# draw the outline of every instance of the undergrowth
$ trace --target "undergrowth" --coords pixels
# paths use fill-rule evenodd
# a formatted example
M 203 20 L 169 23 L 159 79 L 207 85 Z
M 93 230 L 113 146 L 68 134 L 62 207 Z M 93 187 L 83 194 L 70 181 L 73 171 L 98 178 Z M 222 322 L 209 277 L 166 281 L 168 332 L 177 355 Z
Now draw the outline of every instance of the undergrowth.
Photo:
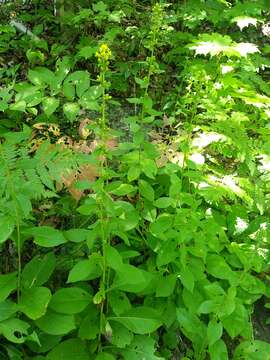
M 0 47 L 0 255 L 0 358 L 4 360 L 114 360 L 177 360 L 270 360 L 270 338 L 258 331 L 257 312 L 263 313 L 262 333 L 270 330 L 269 244 L 270 238 L 269 207 L 270 154 L 269 19 L 269 1 L 190 0 L 154 3 L 127 0 L 88 1 L 55 1 L 7 2 L 1 4 Z

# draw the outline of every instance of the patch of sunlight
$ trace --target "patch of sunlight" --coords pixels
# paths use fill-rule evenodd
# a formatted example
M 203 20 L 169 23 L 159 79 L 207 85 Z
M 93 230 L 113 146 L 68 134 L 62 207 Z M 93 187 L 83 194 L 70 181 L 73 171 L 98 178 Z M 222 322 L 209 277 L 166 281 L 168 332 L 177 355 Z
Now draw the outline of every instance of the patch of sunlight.
M 262 172 L 270 172 L 270 157 L 268 155 L 264 154 L 263 154 L 259 156 L 259 161 L 261 165 L 258 166 L 259 171 Z
M 236 218 L 235 228 L 235 232 L 233 233 L 238 234 L 240 234 L 245 231 L 248 227 L 249 224 L 248 223 L 246 220 L 239 217 Z
M 194 153 L 189 156 L 189 160 L 198 165 L 203 165 L 205 162 L 205 158 L 202 154 L 198 153 Z
M 247 57 L 248 54 L 257 53 L 255 52 L 260 52 L 257 46 L 258 45 L 256 45 L 252 43 L 238 43 L 233 47 L 241 56 L 246 57 Z
M 237 185 L 234 178 L 230 175 L 227 175 L 222 178 L 221 183 L 228 187 L 229 189 L 239 196 L 241 196 L 243 194 L 243 190 Z
M 235 69 L 234 68 L 233 66 L 225 65 L 221 65 L 221 73 L 224 74 L 231 72 Z
M 256 27 L 257 23 L 258 20 L 255 18 L 247 16 L 239 16 L 234 18 L 230 21 L 236 23 L 238 27 L 239 27 L 241 31 L 246 27 L 249 27 L 247 26 L 252 25 Z
M 266 96 L 258 94 L 255 95 L 257 96 L 249 97 L 244 97 L 243 99 L 247 105 L 248 104 L 249 104 L 254 106 L 258 108 L 268 108 L 270 105 L 270 98 Z
M 214 132 L 210 132 L 208 133 L 203 133 L 199 134 L 199 136 L 193 139 L 192 144 L 192 146 L 197 148 L 201 149 L 205 147 L 214 142 L 222 141 L 226 141 L 226 136 Z

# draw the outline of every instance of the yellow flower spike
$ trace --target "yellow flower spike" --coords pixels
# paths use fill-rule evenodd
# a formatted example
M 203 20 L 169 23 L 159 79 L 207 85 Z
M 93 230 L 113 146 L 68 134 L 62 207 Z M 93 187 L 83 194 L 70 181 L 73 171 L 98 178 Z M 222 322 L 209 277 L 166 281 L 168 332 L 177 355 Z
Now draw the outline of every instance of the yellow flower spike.
M 95 54 L 99 61 L 107 61 L 112 57 L 112 53 L 110 49 L 107 44 L 101 44 L 98 50 Z

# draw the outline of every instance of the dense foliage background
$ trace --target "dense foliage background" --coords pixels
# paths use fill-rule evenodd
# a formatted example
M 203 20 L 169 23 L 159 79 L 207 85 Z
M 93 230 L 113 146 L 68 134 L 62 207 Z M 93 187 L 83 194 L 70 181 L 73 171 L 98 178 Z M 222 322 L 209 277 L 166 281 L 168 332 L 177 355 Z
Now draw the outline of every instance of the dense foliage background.
M 0 8 L 0 264 L 0 358 L 4 360 L 91 360 L 159 360 L 165 359 L 202 360 L 270 360 L 269 314 L 270 282 L 269 272 L 270 210 L 270 17 L 269 0 L 176 0 L 169 3 L 131 0 L 75 1 L 69 0 L 1 1 Z

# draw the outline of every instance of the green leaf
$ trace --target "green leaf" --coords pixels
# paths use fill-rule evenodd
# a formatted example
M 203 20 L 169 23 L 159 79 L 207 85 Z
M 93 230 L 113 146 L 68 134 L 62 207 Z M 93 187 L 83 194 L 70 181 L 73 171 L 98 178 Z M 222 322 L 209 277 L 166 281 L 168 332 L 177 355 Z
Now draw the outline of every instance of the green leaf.
M 59 314 L 52 311 L 48 310 L 46 314 L 42 317 L 37 320 L 35 320 L 35 324 L 43 331 L 48 334 L 53 335 L 64 335 L 68 333 L 76 328 L 74 316 L 73 315 Z
M 87 309 L 87 314 L 83 319 L 80 325 L 79 332 L 78 334 L 81 339 L 88 340 L 92 340 L 96 339 L 96 338 L 99 333 L 100 329 L 99 322 L 99 318 L 100 314 L 98 310 L 94 304 L 91 304 Z
M 42 86 L 55 83 L 56 80 L 55 76 L 52 71 L 44 67 L 37 67 L 33 70 L 30 69 L 28 73 L 28 79 L 35 85 Z
M 211 346 L 222 337 L 223 327 L 221 322 L 217 322 L 216 320 L 212 319 L 208 324 L 207 331 L 207 335 L 209 346 Z
M 47 117 L 51 116 L 56 110 L 59 106 L 60 102 L 59 99 L 57 99 L 53 97 L 47 97 L 42 101 L 43 109 Z
M 250 327 L 249 320 L 249 311 L 241 304 L 236 304 L 235 310 L 228 316 L 226 316 L 223 320 L 222 318 L 222 323 L 227 333 L 229 334 L 232 339 L 236 337 L 241 334 L 244 331 Z
M 82 260 L 77 263 L 71 270 L 68 277 L 68 283 L 72 283 L 74 282 L 88 280 L 92 280 L 97 278 L 101 276 L 102 272 L 102 264 L 103 264 L 101 256 L 97 254 L 92 254 L 88 260 Z
M 162 324 L 159 313 L 150 308 L 142 306 L 135 308 L 135 307 L 128 311 L 116 317 L 111 317 L 107 319 L 110 321 L 115 321 L 120 323 L 128 329 L 134 333 L 139 334 L 147 334 L 152 332 L 158 329 Z
M 161 275 L 158 281 L 156 291 L 156 296 L 159 297 L 168 297 L 173 293 L 176 283 L 177 276 L 173 274 L 165 276 L 163 276 Z
M 118 217 L 117 220 L 117 231 L 128 231 L 134 229 L 137 225 L 139 221 L 139 215 L 135 208 L 129 203 L 125 201 L 116 201 L 114 204 L 115 211 Z
M 26 108 L 26 102 L 23 100 L 19 100 L 21 101 L 18 101 L 10 105 L 10 110 L 24 112 Z
M 104 352 L 100 353 L 99 353 L 95 359 L 96 360 L 116 360 L 116 358 L 112 355 L 108 353 Z
M 151 202 L 153 202 L 155 197 L 155 193 L 153 188 L 152 187 L 147 181 L 143 180 L 139 180 L 139 191 L 142 196 Z
M 154 204 L 156 207 L 161 208 L 166 208 L 172 205 L 173 203 L 172 199 L 168 197 L 162 197 L 158 199 L 157 199 Z
M 35 256 L 31 261 L 26 264 L 22 272 L 22 286 L 25 288 L 30 288 L 34 286 L 40 286 L 47 282 L 54 270 L 56 265 L 56 261 L 54 253 L 51 252 L 42 257 L 39 255 Z
M 46 360 L 91 360 L 89 352 L 86 347 L 85 343 L 79 339 L 72 338 L 74 339 L 69 339 L 62 342 L 58 345 L 52 350 L 49 353 L 46 358 Z
M 68 75 L 64 82 L 63 89 L 64 87 L 64 92 L 65 96 L 66 96 L 72 100 L 73 100 L 74 96 L 74 85 L 76 89 L 77 96 L 80 97 L 87 91 L 90 85 L 90 77 L 88 72 L 86 71 L 76 71 Z M 72 87 L 71 91 L 66 89 L 71 89 Z
M 34 237 L 34 242 L 38 245 L 44 247 L 54 247 L 62 244 L 66 242 L 67 241 L 63 235 L 62 232 L 49 226 L 39 226 L 41 227 L 30 228 L 26 230 L 23 232 Z
M 17 287 L 17 272 L 13 272 L 13 273 L 6 274 L 4 275 L 0 275 L 0 302 L 6 299 L 12 291 L 13 292 Z
M 130 346 L 123 350 L 121 352 L 124 358 L 124 360 L 143 360 L 141 359 L 150 360 L 164 360 L 164 358 L 159 357 L 155 355 L 155 340 L 152 338 L 148 336 L 138 335 L 136 335 Z
M 110 292 L 109 299 L 110 306 L 111 306 L 113 311 L 117 316 L 131 309 L 131 305 L 129 299 L 125 293 L 124 292 L 116 291 L 115 290 Z
M 90 46 L 85 46 L 83 47 L 79 50 L 79 51 L 77 56 L 80 57 L 85 58 L 83 59 L 88 59 L 95 55 L 96 51 L 97 51 L 97 47 L 95 45 L 94 47 Z
M 85 229 L 81 229 L 79 228 L 77 229 L 71 229 L 64 232 L 64 235 L 67 240 L 76 243 L 80 243 L 87 240 L 88 237 L 91 232 L 91 231 Z
M 72 122 L 75 121 L 79 113 L 80 109 L 80 108 L 79 104 L 75 103 L 65 103 L 63 107 L 63 111 L 68 120 Z
M 144 172 L 146 176 L 152 179 L 154 179 L 157 173 L 157 166 L 154 160 L 150 159 L 144 159 L 141 164 L 142 171 Z
M 107 263 L 108 267 L 109 267 L 117 271 L 119 268 L 120 270 L 123 264 L 122 258 L 120 254 L 116 249 L 111 246 L 107 245 L 105 248 L 106 258 Z
M 14 229 L 15 225 L 13 220 L 8 216 L 1 216 L 0 219 L 0 244 L 4 243 L 7 239 L 8 240 Z
M 9 300 L 5 300 L 0 302 L 0 322 L 4 320 L 9 319 L 12 315 L 16 313 L 18 309 L 16 304 L 13 302 Z
M 129 184 L 121 184 L 120 186 L 110 192 L 113 194 L 119 196 L 123 196 L 131 193 L 135 191 L 136 191 L 136 187 L 133 186 Z
M 270 344 L 266 342 L 259 340 L 245 340 L 247 341 L 242 341 L 237 347 L 234 353 L 233 360 L 260 360 L 264 359 L 267 360 L 269 359 L 270 349 Z
M 217 255 L 213 254 L 209 254 L 206 260 L 207 270 L 209 274 L 219 279 L 226 279 L 233 283 L 237 280 L 236 274 L 232 271 L 230 267 L 226 262 L 222 256 Z
M 187 267 L 181 269 L 180 274 L 180 279 L 185 288 L 191 292 L 192 293 L 194 288 L 194 284 L 195 282 L 193 273 L 190 270 L 188 266 L 185 266 Z
M 2 334 L 7 340 L 11 342 L 20 344 L 24 342 L 25 342 L 26 339 L 28 335 L 28 330 L 31 326 L 29 324 L 19 319 L 13 318 L 14 319 L 9 319 L 1 322 L 0 325 L 0 334 Z
M 121 324 L 116 322 L 112 322 L 111 324 L 112 332 L 111 343 L 117 347 L 120 348 L 125 348 L 126 346 L 130 344 L 133 338 L 133 334 L 127 328 Z
M 145 274 L 147 274 L 147 273 L 136 267 L 132 265 L 126 264 L 124 264 L 118 268 L 116 274 L 112 287 L 114 289 L 122 290 L 128 292 L 133 292 L 135 293 L 140 292 L 146 288 L 150 281 L 146 278 Z
M 49 305 L 50 309 L 51 309 L 59 313 L 70 314 L 75 314 L 83 311 L 90 302 L 91 298 L 89 294 L 84 289 L 73 287 L 68 288 L 63 288 L 59 290 L 53 295 Z
M 18 305 L 19 308 L 25 315 L 34 320 L 38 319 L 46 313 L 47 307 L 50 301 L 51 297 L 51 293 L 49 289 L 45 287 L 32 287 L 34 288 L 27 289 L 22 291 L 21 298 Z
M 226 345 L 222 339 L 220 339 L 213 344 L 214 345 L 209 346 L 209 352 L 211 360 L 228 360 L 228 354 Z
M 140 174 L 140 167 L 138 165 L 135 165 L 131 166 L 128 170 L 127 176 L 129 181 L 131 182 L 139 178 Z

